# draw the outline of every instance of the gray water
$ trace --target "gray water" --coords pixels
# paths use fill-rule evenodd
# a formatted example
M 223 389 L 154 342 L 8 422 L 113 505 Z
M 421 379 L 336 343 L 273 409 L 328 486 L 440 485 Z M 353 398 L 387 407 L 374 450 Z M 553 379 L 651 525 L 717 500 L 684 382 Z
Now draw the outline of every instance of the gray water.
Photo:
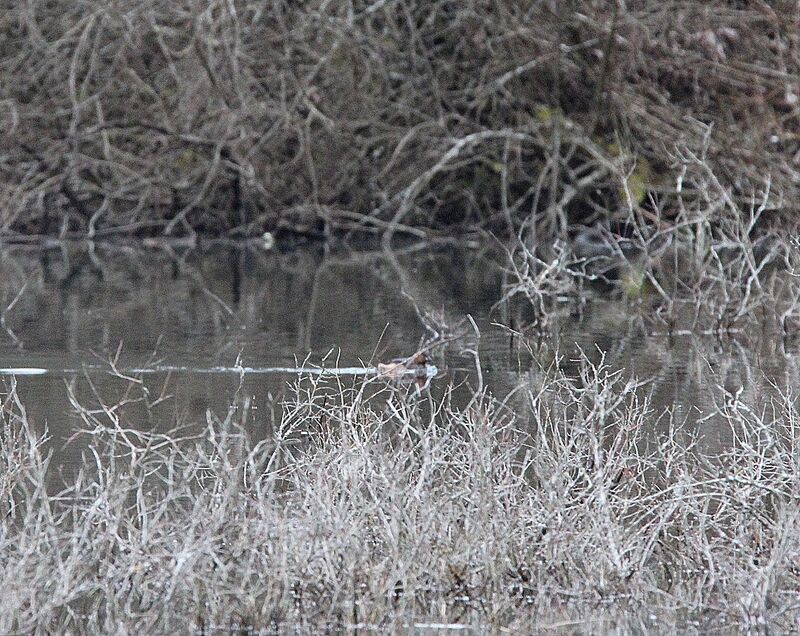
M 195 247 L 73 243 L 45 247 L 5 246 L 0 257 L 0 308 L 5 308 L 0 335 L 0 375 L 6 383 L 13 373 L 22 399 L 36 427 L 47 427 L 57 444 L 69 438 L 78 422 L 66 396 L 69 384 L 83 403 L 118 399 L 127 381 L 119 375 L 139 375 L 154 395 L 170 395 L 152 415 L 165 421 L 205 422 L 207 410 L 223 414 L 240 379 L 256 407 L 278 404 L 298 375 L 333 370 L 346 377 L 372 374 L 377 363 L 412 354 L 427 341 L 445 342 L 432 350 L 438 373 L 430 388 L 437 391 L 451 384 L 476 387 L 479 378 L 470 348 L 480 351 L 482 378 L 491 393 L 503 398 L 522 382 L 536 385 L 542 371 L 556 359 L 567 373 L 576 373 L 581 355 L 596 363 L 602 358 L 626 377 L 645 379 L 655 413 L 671 408 L 677 418 L 702 429 L 710 445 L 724 443 L 725 433 L 703 415 L 729 392 L 759 393 L 772 390 L 772 386 L 800 388 L 796 341 L 756 331 L 734 337 L 653 335 L 643 328 L 640 313 L 649 309 L 630 304 L 611 290 L 603 290 L 567 310 L 545 334 L 528 329 L 525 337 L 514 336 L 503 324 L 521 328 L 519 316 L 498 303 L 504 286 L 503 257 L 490 248 L 409 246 L 390 256 L 379 251 L 296 248 L 284 254 L 255 243 L 213 243 Z M 77 453 L 61 448 L 62 463 L 78 461 Z M 524 404 L 513 395 L 508 404 L 524 413 Z

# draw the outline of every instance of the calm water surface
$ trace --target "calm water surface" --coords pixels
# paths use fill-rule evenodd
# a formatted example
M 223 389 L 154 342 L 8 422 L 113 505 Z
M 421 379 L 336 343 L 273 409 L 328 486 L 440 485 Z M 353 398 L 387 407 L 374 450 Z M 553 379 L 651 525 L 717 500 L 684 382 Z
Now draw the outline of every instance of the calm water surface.
M 122 393 L 123 381 L 110 375 L 108 360 L 116 358 L 119 370 L 156 367 L 143 378 L 156 396 L 165 384 L 172 398 L 158 407 L 155 418 L 204 422 L 207 409 L 223 414 L 239 381 L 238 373 L 227 371 L 238 364 L 258 370 L 314 365 L 367 367 L 396 356 L 412 354 L 425 339 L 443 335 L 449 343 L 435 350 L 435 362 L 441 373 L 434 386 L 476 381 L 473 358 L 463 352 L 477 340 L 465 316 L 472 315 L 481 333 L 479 343 L 484 379 L 494 395 L 504 396 L 521 382 L 538 383 L 541 365 L 548 366 L 558 352 L 567 373 L 577 373 L 580 352 L 595 362 L 603 355 L 611 367 L 631 376 L 648 379 L 655 412 L 671 407 L 679 418 L 701 428 L 711 444 L 724 443 L 725 432 L 703 417 L 713 403 L 724 398 L 724 390 L 754 395 L 772 390 L 770 384 L 800 389 L 796 341 L 755 332 L 733 338 L 645 336 L 635 315 L 640 310 L 607 292 L 564 316 L 548 336 L 529 336 L 524 343 L 496 324 L 510 320 L 507 312 L 496 306 L 503 289 L 502 259 L 488 250 L 409 247 L 390 257 L 380 252 L 303 248 L 284 253 L 255 244 L 215 244 L 190 248 L 117 245 L 64 244 L 48 249 L 6 245 L 0 256 L 0 307 L 7 307 L 0 336 L 0 367 L 6 383 L 15 369 L 20 395 L 37 427 L 46 425 L 56 441 L 67 439 L 78 423 L 67 398 L 67 384 L 72 382 L 80 399 L 92 404 L 95 392 L 112 402 Z M 296 373 L 247 373 L 243 386 L 256 405 L 268 405 L 285 394 Z M 68 448 L 61 451 L 64 464 L 78 459 Z

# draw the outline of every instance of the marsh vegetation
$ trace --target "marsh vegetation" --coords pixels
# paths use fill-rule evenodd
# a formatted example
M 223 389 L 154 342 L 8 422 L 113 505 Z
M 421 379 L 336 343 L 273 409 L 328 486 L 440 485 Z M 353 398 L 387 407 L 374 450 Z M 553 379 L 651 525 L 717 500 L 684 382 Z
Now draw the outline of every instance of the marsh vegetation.
M 787 2 L 566 2 L 366 0 L 103 1 L 29 0 L 0 10 L 0 451 L 0 633 L 128 633 L 513 632 L 792 631 L 800 626 L 797 366 L 800 287 L 798 236 L 800 72 L 797 7 Z M 390 358 L 425 353 L 443 373 L 428 386 L 391 383 L 386 378 L 302 373 L 308 365 L 391 369 Z M 296 369 L 276 379 L 246 373 L 252 366 Z
M 55 492 L 42 487 L 54 468 L 45 433 L 32 429 L 12 381 L 5 384 L 2 408 L 2 580 L 4 603 L 0 627 L 5 632 L 55 631 L 77 633 L 194 631 L 199 634 L 447 629 L 534 631 L 539 630 L 649 632 L 792 629 L 798 619 L 798 414 L 793 389 L 773 385 L 771 392 L 719 386 L 700 420 L 716 422 L 727 438 L 723 452 L 709 452 L 693 423 L 652 407 L 646 384 L 625 380 L 603 362 L 583 358 L 570 376 L 551 366 L 515 388 L 514 408 L 477 385 L 460 407 L 449 390 L 436 397 L 367 382 L 299 378 L 282 404 L 256 412 L 244 391 L 233 394 L 230 409 L 200 425 L 157 431 L 137 426 L 126 414 L 133 407 L 155 408 L 156 399 L 134 378 L 120 404 L 81 404 L 71 395 L 85 454 L 81 469 Z M 706 381 L 721 381 L 708 369 Z
M 262 633 L 339 631 L 540 630 L 579 632 L 789 628 L 797 622 L 797 539 L 797 338 L 763 331 L 646 335 L 633 303 L 621 296 L 586 302 L 578 316 L 549 313 L 549 337 L 492 325 L 506 305 L 490 306 L 502 294 L 502 256 L 492 277 L 487 262 L 473 256 L 397 254 L 391 267 L 379 260 L 339 261 L 296 251 L 284 256 L 260 250 L 251 254 L 235 298 L 228 270 L 218 265 L 229 247 L 207 255 L 184 253 L 173 281 L 171 257 L 129 252 L 126 261 L 95 251 L 92 301 L 80 291 L 85 274 L 70 273 L 84 253 L 53 253 L 44 266 L 38 252 L 22 249 L 4 256 L 9 299 L 20 282 L 28 287 L 5 317 L 23 350 L 7 337 L 3 357 L 18 364 L 52 344 L 60 316 L 70 317 L 63 344 L 71 357 L 96 344 L 95 355 L 83 371 L 4 380 L 0 486 L 4 515 L 0 537 L 4 596 L 0 631 Z M 130 374 L 169 315 L 201 327 L 197 341 L 183 326 L 167 332 L 152 363 L 181 361 L 186 349 L 204 346 L 215 353 L 187 358 L 197 368 L 241 355 L 247 364 L 290 350 L 310 333 L 311 352 L 324 353 L 327 340 L 348 342 L 368 360 L 390 317 L 403 316 L 434 355 L 443 375 L 422 391 L 371 377 L 285 375 L 276 381 L 242 372 L 239 379 L 186 374 Z M 350 297 L 336 308 L 341 316 L 361 308 L 360 280 L 387 310 L 318 327 L 304 310 L 305 326 L 273 302 L 285 284 L 300 298 L 318 283 L 321 307 L 350 281 Z M 415 303 L 393 301 L 391 291 L 402 280 L 416 280 Z M 387 331 L 380 358 L 410 339 L 407 331 Z M 485 315 L 467 329 L 452 320 L 466 311 Z M 458 280 L 464 285 L 438 312 L 431 311 Z M 63 361 L 54 348 L 41 364 Z M 121 353 L 115 344 L 120 333 L 129 337 Z M 129 329 L 131 313 L 139 316 L 139 330 Z M 111 362 L 103 363 L 103 329 Z M 263 315 L 271 328 L 246 320 Z M 245 263 L 237 249 L 227 263 Z

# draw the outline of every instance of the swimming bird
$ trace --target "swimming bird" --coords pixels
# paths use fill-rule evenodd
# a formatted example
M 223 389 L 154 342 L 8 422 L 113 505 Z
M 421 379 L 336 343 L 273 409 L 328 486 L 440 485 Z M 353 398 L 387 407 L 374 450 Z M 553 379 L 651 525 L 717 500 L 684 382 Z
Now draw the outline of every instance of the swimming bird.
M 379 363 L 377 366 L 378 374 L 388 377 L 392 379 L 425 377 L 428 375 L 428 368 L 431 360 L 425 352 L 418 352 L 413 356 L 406 358 L 395 358 L 387 363 Z

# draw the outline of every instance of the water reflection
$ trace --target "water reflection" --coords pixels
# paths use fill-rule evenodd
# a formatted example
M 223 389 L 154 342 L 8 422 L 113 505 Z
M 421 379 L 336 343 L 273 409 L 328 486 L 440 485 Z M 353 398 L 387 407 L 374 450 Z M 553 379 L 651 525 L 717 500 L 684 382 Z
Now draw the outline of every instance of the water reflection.
M 432 311 L 443 323 L 463 320 L 464 313 L 484 314 L 499 294 L 499 270 L 482 252 L 447 250 L 426 253 L 412 246 L 388 261 L 380 252 L 326 252 L 320 249 L 295 250 L 287 254 L 264 250 L 259 244 L 215 244 L 197 248 L 156 248 L 144 250 L 124 245 L 65 244 L 47 251 L 8 246 L 0 258 L 0 306 L 7 308 L 0 347 L 0 368 L 29 370 L 32 375 L 19 376 L 20 391 L 36 421 L 47 421 L 52 431 L 69 430 L 64 381 L 78 375 L 78 392 L 86 392 L 83 371 L 91 376 L 98 392 L 118 390 L 117 383 L 106 372 L 112 359 L 122 371 L 148 365 L 162 368 L 176 397 L 176 411 L 188 418 L 204 420 L 206 408 L 224 409 L 238 378 L 228 371 L 236 365 L 255 368 L 294 367 L 311 364 L 363 367 L 414 351 L 426 335 L 425 314 Z M 282 393 L 291 374 L 262 374 L 246 378 L 246 388 L 259 402 Z M 164 377 L 146 378 L 148 383 L 158 384 Z
M 493 307 L 502 294 L 502 255 L 475 249 L 426 249 L 413 245 L 389 257 L 382 252 L 300 249 L 284 254 L 253 244 L 215 243 L 202 247 L 64 244 L 48 250 L 6 246 L 0 257 L 0 307 L 6 308 L 0 339 L 0 367 L 32 370 L 28 375 L 18 374 L 19 391 L 35 423 L 46 423 L 57 439 L 67 439 L 73 426 L 65 383 L 72 383 L 78 396 L 118 398 L 122 382 L 107 372 L 112 359 L 121 371 L 161 365 L 161 371 L 143 379 L 152 395 L 175 395 L 139 424 L 158 425 L 158 419 L 204 421 L 207 408 L 223 413 L 239 379 L 234 366 L 287 369 L 307 364 L 361 368 L 414 352 L 423 341 L 437 340 L 434 360 L 444 373 L 437 383 L 476 383 L 472 357 L 464 352 L 478 340 L 465 315 L 473 316 L 480 333 L 479 348 L 485 382 L 495 395 L 506 396 L 523 382 L 534 388 L 554 362 L 577 381 L 581 356 L 596 364 L 602 360 L 625 376 L 651 379 L 645 387 L 655 413 L 674 408 L 674 417 L 703 427 L 710 444 L 725 443 L 727 432 L 712 418 L 706 418 L 713 405 L 738 392 L 757 401 L 778 388 L 800 388 L 796 359 L 797 343 L 764 333 L 731 338 L 643 337 L 636 307 L 607 294 L 560 321 L 547 337 L 519 338 L 496 324 L 507 316 Z M 244 391 L 265 408 L 281 395 L 294 374 L 246 374 Z M 507 405 L 524 414 L 525 391 L 516 391 Z

